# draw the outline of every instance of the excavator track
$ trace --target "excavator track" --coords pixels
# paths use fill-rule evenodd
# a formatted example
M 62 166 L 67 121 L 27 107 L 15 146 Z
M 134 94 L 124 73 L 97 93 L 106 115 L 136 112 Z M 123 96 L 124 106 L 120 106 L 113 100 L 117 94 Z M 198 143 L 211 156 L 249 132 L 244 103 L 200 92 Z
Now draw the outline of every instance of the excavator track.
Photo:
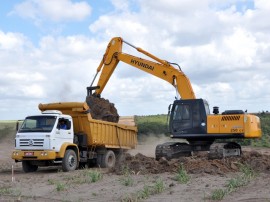
M 156 146 L 155 155 L 157 161 L 163 157 L 167 159 L 168 160 L 175 158 L 183 157 L 192 156 L 192 153 L 196 151 L 208 151 L 208 158 L 211 159 L 220 159 L 233 156 L 240 156 L 242 152 L 241 151 L 241 146 L 238 144 L 234 142 L 224 143 L 220 143 L 202 142 L 190 142 L 190 144 L 186 143 L 174 142 L 165 142 L 167 143 L 160 144 Z
M 209 159 L 220 159 L 233 156 L 240 156 L 242 152 L 241 150 L 241 146 L 238 144 L 234 142 L 231 142 L 227 143 L 215 143 L 210 146 L 210 150 L 208 156 Z
M 186 143 L 174 142 L 165 142 L 167 143 L 160 144 L 156 146 L 155 154 L 156 158 L 156 160 L 158 160 L 163 157 L 164 157 L 168 160 L 175 158 L 190 156 L 192 155 L 192 150 L 190 145 Z

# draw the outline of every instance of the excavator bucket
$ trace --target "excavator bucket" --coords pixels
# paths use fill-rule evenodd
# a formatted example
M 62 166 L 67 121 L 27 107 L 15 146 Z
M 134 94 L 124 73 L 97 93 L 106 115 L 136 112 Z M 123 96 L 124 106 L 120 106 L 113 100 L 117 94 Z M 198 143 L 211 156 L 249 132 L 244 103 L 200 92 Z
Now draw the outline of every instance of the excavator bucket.
M 95 96 L 96 95 L 88 95 L 86 98 L 86 102 L 88 105 L 90 109 L 90 113 L 93 119 L 101 120 L 106 121 L 117 123 L 118 123 L 119 119 L 119 115 L 116 108 L 115 108 L 114 104 L 109 101 L 109 100 Z

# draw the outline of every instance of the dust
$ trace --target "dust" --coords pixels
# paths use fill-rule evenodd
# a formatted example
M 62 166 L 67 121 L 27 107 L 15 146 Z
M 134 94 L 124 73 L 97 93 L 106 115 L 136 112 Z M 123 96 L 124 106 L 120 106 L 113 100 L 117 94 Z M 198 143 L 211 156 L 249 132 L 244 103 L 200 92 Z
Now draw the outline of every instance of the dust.
M 128 152 L 129 154 L 134 155 L 138 154 L 139 153 L 149 157 L 155 157 L 155 149 L 158 144 L 162 144 L 166 142 L 179 142 L 179 139 L 173 139 L 168 136 L 164 134 L 160 134 L 158 135 L 154 134 L 151 134 L 147 135 L 142 135 L 138 136 L 139 141 L 137 146 L 136 149 L 130 150 Z
M 113 103 L 110 103 L 110 101 L 106 99 L 97 97 L 95 96 L 87 96 L 86 99 L 86 101 L 90 109 L 90 112 L 93 119 L 101 120 L 106 121 L 113 122 L 117 123 L 119 120 L 119 115 Z

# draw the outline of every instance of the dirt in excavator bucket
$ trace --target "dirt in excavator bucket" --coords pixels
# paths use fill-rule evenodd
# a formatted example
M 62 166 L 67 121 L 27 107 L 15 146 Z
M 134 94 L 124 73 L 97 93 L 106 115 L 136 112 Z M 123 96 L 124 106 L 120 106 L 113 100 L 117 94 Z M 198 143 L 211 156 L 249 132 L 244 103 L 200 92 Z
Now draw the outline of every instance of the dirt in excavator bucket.
M 93 119 L 101 120 L 106 121 L 117 123 L 119 120 L 119 116 L 117 110 L 114 105 L 113 103 L 106 99 L 97 97 L 95 96 L 87 96 L 86 99 L 86 101 L 90 109 L 90 112 Z

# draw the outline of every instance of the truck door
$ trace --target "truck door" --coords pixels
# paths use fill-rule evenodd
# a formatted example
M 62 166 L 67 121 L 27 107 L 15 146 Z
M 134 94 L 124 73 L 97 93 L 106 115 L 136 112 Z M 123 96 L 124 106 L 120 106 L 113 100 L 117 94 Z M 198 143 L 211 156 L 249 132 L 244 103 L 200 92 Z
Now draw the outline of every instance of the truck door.
M 58 120 L 55 137 L 54 146 L 57 151 L 59 151 L 61 147 L 61 145 L 65 142 L 67 142 L 72 143 L 73 141 L 72 123 L 72 121 L 70 119 L 66 118 L 59 118 Z

